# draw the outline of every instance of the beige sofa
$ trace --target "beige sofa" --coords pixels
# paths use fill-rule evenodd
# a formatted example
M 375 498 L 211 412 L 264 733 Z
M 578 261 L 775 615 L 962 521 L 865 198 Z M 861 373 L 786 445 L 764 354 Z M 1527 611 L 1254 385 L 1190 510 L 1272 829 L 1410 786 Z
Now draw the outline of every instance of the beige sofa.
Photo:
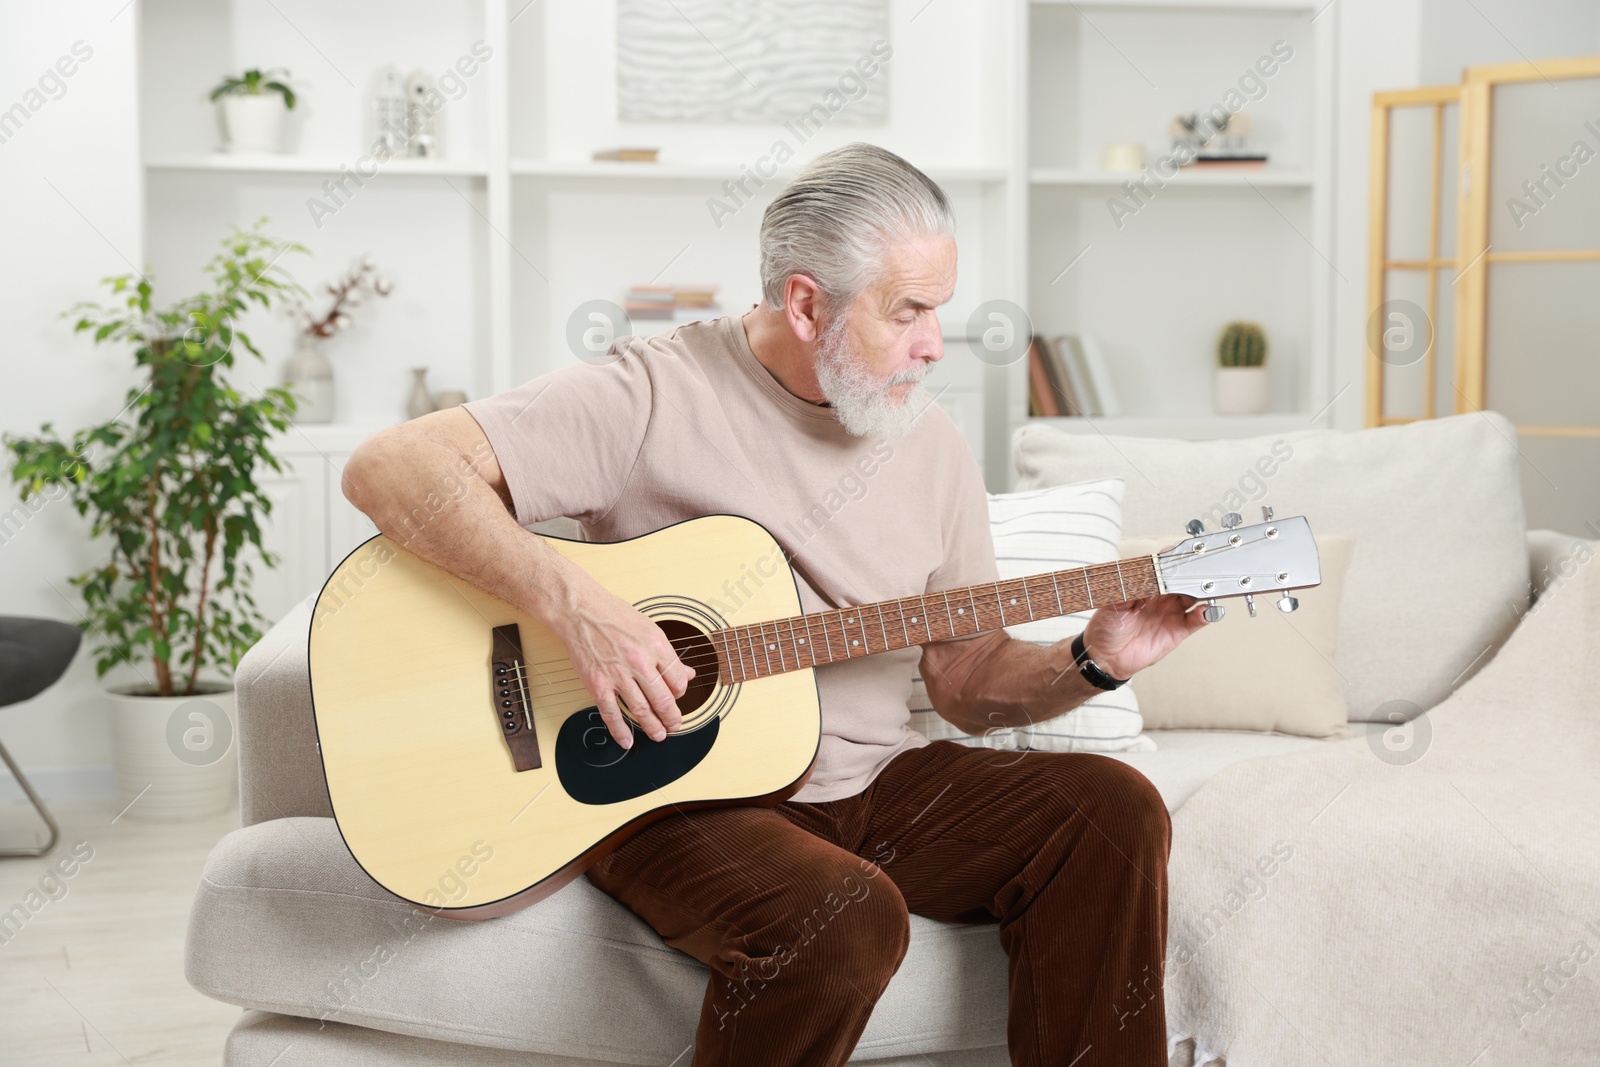
M 459 923 L 427 917 L 374 885 L 349 856 L 333 821 L 317 752 L 306 673 L 310 597 L 278 623 L 242 661 L 237 677 L 243 826 L 220 840 L 207 861 L 192 910 L 187 945 L 187 978 L 201 992 L 247 1009 L 228 1039 L 224 1062 L 233 1066 L 481 1064 L 550 1067 L 687 1064 L 707 972 L 695 959 L 667 947 L 634 915 L 581 878 L 535 906 L 487 923 Z M 1474 544 L 1468 566 L 1494 567 L 1492 598 L 1509 589 L 1513 609 L 1550 576 L 1573 538 L 1523 530 L 1515 458 L 1499 416 L 1464 416 L 1429 424 L 1347 434 L 1292 434 L 1301 467 L 1274 473 L 1269 497 L 1283 515 L 1303 510 L 1374 544 L 1385 536 L 1372 517 L 1392 513 L 1395 536 L 1416 543 L 1365 562 L 1383 571 L 1384 589 L 1365 587 L 1355 559 L 1345 594 L 1437 603 L 1449 576 L 1405 562 L 1436 551 L 1431 528 L 1454 529 Z M 852 1062 L 943 1067 L 1005 1066 L 1006 963 L 994 926 L 959 926 L 913 916 L 909 954 L 875 1010 Z M 1037 425 L 1018 432 L 1018 457 L 1031 484 L 1071 475 L 1078 465 L 1110 466 L 1108 447 L 1144 471 L 1129 470 L 1128 531 L 1189 510 L 1198 515 L 1228 483 L 1212 482 L 1264 447 L 1262 442 L 1194 444 L 1043 437 Z M 1148 775 L 1175 811 L 1225 765 L 1324 744 L 1311 738 L 1213 731 L 1154 731 L 1158 751 L 1118 756 Z M 1438 647 L 1430 654 L 1453 674 L 1487 625 L 1502 642 L 1517 613 L 1482 599 L 1447 637 L 1463 647 Z M 1401 632 L 1416 623 L 1414 612 L 1362 636 L 1351 648 L 1422 647 L 1438 638 Z M 1171 1063 L 1190 1067 L 1190 1045 L 1177 1041 Z M 1388 726 L 1352 721 L 1358 736 Z M 1375 469 L 1361 456 L 1390 456 Z M 1434 511 L 1455 499 L 1461 510 Z M 1463 485 L 1460 468 L 1476 473 Z

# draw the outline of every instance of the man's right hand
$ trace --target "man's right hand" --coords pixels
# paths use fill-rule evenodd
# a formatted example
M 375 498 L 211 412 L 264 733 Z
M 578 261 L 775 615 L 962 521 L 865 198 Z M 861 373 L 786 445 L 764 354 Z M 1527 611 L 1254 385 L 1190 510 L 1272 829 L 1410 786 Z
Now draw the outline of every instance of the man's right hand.
M 634 607 L 573 566 L 577 583 L 571 609 L 564 615 L 556 636 L 561 638 L 580 681 L 591 694 L 613 738 L 624 748 L 631 747 L 633 735 L 618 702 L 622 702 L 635 722 L 652 740 L 659 741 L 681 724 L 682 717 L 674 701 L 683 695 L 696 672 L 681 661 L 663 631 Z

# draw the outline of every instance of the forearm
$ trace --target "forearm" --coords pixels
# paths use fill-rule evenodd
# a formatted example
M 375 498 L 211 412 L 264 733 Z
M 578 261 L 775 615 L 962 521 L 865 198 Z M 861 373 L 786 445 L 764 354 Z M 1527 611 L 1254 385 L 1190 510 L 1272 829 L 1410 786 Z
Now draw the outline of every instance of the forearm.
M 932 703 L 941 716 L 969 734 L 980 735 L 992 729 L 1024 726 L 1054 718 L 1076 707 L 1100 690 L 1088 684 L 1072 661 L 1069 641 L 1043 647 L 1011 638 L 1002 630 L 963 642 L 944 642 L 944 648 L 924 650 L 923 674 Z
M 509 504 L 481 475 L 480 467 L 493 460 L 486 443 L 476 454 L 411 423 L 379 434 L 363 443 L 347 464 L 340 486 L 352 504 L 369 516 L 382 533 L 417 556 L 512 604 L 547 625 L 573 608 L 589 577 L 540 538 L 529 534 L 508 510 Z

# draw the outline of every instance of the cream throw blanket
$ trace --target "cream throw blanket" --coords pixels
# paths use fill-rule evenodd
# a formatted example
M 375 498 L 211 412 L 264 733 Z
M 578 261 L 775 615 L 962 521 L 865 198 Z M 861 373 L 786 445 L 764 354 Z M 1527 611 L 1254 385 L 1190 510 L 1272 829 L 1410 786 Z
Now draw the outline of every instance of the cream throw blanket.
M 1227 766 L 1174 815 L 1166 994 L 1171 1045 L 1193 1038 L 1196 1066 L 1270 1067 L 1438 1064 L 1467 1067 L 1600 1064 L 1600 558 L 1589 557 L 1573 576 L 1547 589 L 1491 663 L 1417 723 L 1408 746 L 1396 731 L 1376 748 L 1363 737 Z

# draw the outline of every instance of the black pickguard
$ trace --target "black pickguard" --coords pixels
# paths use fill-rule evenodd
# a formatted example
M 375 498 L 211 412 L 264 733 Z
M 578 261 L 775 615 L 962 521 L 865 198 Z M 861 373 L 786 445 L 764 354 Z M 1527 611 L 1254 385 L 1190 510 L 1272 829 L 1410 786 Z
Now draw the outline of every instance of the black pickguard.
M 717 737 L 720 719 L 714 717 L 696 729 L 678 736 L 670 732 L 660 743 L 652 740 L 630 721 L 634 745 L 624 750 L 611 736 L 595 705 L 574 712 L 562 723 L 555 742 L 556 771 L 564 790 L 578 802 L 594 805 L 614 803 L 644 795 L 681 778 L 701 762 L 710 751 Z

